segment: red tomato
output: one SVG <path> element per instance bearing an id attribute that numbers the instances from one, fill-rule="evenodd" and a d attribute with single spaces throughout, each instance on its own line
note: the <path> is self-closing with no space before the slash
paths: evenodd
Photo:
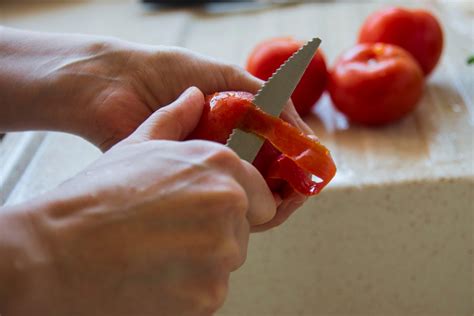
<path id="1" fill-rule="evenodd" d="M 408 52 L 397 46 L 380 43 L 373 44 L 359 44 L 347 51 L 339 58 L 330 74 L 328 88 L 332 101 L 337 108 L 353 121 L 365 124 L 374 125 L 388 123 L 400 119 L 414 109 L 422 94 L 424 82 L 423 73 L 419 65 Z"/>
<path id="2" fill-rule="evenodd" d="M 247 62 L 247 69 L 250 73 L 259 78 L 266 81 L 291 55 L 301 48 L 304 43 L 289 37 L 284 38 L 275 38 L 264 41 L 257 45 L 251 53 Z M 324 57 L 319 48 L 305 72 L 303 76 L 291 97 L 297 111 L 302 116 L 309 114 L 312 108 L 318 100 L 325 89 L 327 78 L 327 71 Z"/>
<path id="3" fill-rule="evenodd" d="M 409 10 L 401 8 L 388 8 L 376 12 L 369 16 L 364 23 L 360 31 L 359 38 L 359 43 L 371 43 L 380 42 L 392 44 L 400 46 L 412 54 L 421 66 L 425 75 L 430 74 L 435 67 L 439 60 L 443 49 L 443 33 L 439 22 L 431 13 L 424 10 Z"/>
<path id="4" fill-rule="evenodd" d="M 238 128 L 244 131 L 253 133 L 267 140 L 252 163 L 260 171 L 272 191 L 280 193 L 284 198 L 286 185 L 290 185 L 293 191 L 297 191 L 305 195 L 313 195 L 318 193 L 326 186 L 336 173 L 336 167 L 328 150 L 316 140 L 307 136 L 295 127 L 277 117 L 269 115 L 251 103 L 253 95 L 243 92 L 221 92 L 207 97 L 203 113 L 199 122 L 189 139 L 202 139 L 225 143 L 234 128 Z M 321 179 L 321 182 L 316 182 L 311 179 L 310 174 L 314 174 Z"/>

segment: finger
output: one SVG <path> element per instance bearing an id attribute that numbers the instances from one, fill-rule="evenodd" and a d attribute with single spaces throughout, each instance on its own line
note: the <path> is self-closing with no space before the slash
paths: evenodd
<path id="1" fill-rule="evenodd" d="M 183 140 L 195 129 L 200 119 L 205 101 L 204 96 L 200 90 L 194 87 L 191 87 L 181 94 L 179 98 L 172 103 L 159 109 L 152 114 L 130 137 L 134 140 L 144 141 L 160 139 L 169 140 Z"/>
<path id="2" fill-rule="evenodd" d="M 240 252 L 240 261 L 233 267 L 232 267 L 231 271 L 235 271 L 243 265 L 246 260 L 247 256 L 248 245 L 250 234 L 250 225 L 248 220 L 244 219 L 244 220 L 239 221 L 234 224 L 234 231 L 235 237 L 238 243 Z"/>
<path id="3" fill-rule="evenodd" d="M 280 195 L 279 193 L 273 192 L 272 192 L 275 202 L 277 209 L 282 204 L 283 200 Z"/>
<path id="4" fill-rule="evenodd" d="M 247 218 L 251 226 L 263 224 L 270 221 L 275 216 L 278 202 L 274 197 L 273 194 L 268 187 L 264 179 L 260 173 L 254 166 L 247 162 L 242 160 L 243 169 L 235 173 L 235 178 L 244 189 L 247 195 L 249 203 L 249 208 L 247 214 Z"/>
<path id="5" fill-rule="evenodd" d="M 307 198 L 307 197 L 297 192 L 293 192 L 289 197 L 285 198 L 281 204 L 278 208 L 276 215 L 272 219 L 272 220 L 268 222 L 261 225 L 256 225 L 251 227 L 251 233 L 265 231 L 278 226 L 285 222 L 297 209 L 303 205 Z"/>
<path id="6" fill-rule="evenodd" d="M 256 94 L 265 82 L 255 77 L 243 69 L 235 66 L 230 66 L 224 73 L 225 81 L 227 84 L 226 90 L 245 91 Z M 280 117 L 305 133 L 309 135 L 314 133 L 311 129 L 303 120 L 297 112 L 291 100 L 289 100 L 286 105 Z"/>
<path id="7" fill-rule="evenodd" d="M 240 91 L 244 91 L 256 94 L 262 86 L 264 82 L 251 74 L 245 70 L 237 66 L 228 66 L 223 73 L 224 78 L 227 86 L 226 90 Z"/>
<path id="8" fill-rule="evenodd" d="M 306 124 L 297 112 L 292 101 L 290 99 L 289 101 L 285 107 L 280 117 L 292 125 L 296 127 L 300 130 L 307 135 L 310 135 L 315 134 L 314 133 L 310 127 Z"/>

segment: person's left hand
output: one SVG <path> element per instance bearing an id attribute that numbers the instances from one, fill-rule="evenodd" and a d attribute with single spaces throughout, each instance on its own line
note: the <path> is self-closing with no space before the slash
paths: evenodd
<path id="1" fill-rule="evenodd" d="M 104 151 L 129 135 L 156 110 L 174 100 L 186 89 L 191 86 L 196 86 L 205 94 L 232 90 L 256 93 L 263 82 L 236 66 L 221 62 L 185 49 L 176 47 L 147 46 L 118 41 L 105 41 L 102 45 L 94 46 L 89 56 L 84 56 L 71 62 L 66 59 L 52 74 L 56 85 L 50 89 L 72 93 L 67 100 L 69 107 L 78 113 L 72 117 L 78 118 L 70 123 L 76 133 L 91 141 Z M 283 117 L 306 131 L 311 132 L 298 116 L 290 102 Z"/>

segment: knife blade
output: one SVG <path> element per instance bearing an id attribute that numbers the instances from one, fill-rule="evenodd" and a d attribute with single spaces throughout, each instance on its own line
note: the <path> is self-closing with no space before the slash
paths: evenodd
<path id="1" fill-rule="evenodd" d="M 276 71 L 263 85 L 254 98 L 252 102 L 261 109 L 267 113 L 274 116 L 279 116 L 304 73 L 306 69 L 317 50 L 321 42 L 320 38 L 314 38 L 303 46 L 296 52 L 284 63 Z M 252 163 L 264 142 L 264 140 L 254 134 L 245 132 L 236 128 L 232 133 L 228 139 L 226 145 L 237 153 L 240 158 Z"/>

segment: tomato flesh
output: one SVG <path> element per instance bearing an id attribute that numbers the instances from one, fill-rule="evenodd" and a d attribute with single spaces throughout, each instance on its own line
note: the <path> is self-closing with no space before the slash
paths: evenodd
<path id="1" fill-rule="evenodd" d="M 313 195 L 318 193 L 326 186 L 336 173 L 336 168 L 328 149 L 312 138 L 308 137 L 295 127 L 280 119 L 272 116 L 261 110 L 252 103 L 253 95 L 243 92 L 223 92 L 208 96 L 204 112 L 198 125 L 189 139 L 205 139 L 225 143 L 234 128 L 238 128 L 244 131 L 253 133 L 265 139 L 266 142 L 257 155 L 254 164 L 264 177 L 272 190 L 278 190 L 285 183 L 290 184 L 293 189 L 305 195 Z M 316 176 L 322 180 L 318 182 L 312 180 L 311 175 Z"/>

